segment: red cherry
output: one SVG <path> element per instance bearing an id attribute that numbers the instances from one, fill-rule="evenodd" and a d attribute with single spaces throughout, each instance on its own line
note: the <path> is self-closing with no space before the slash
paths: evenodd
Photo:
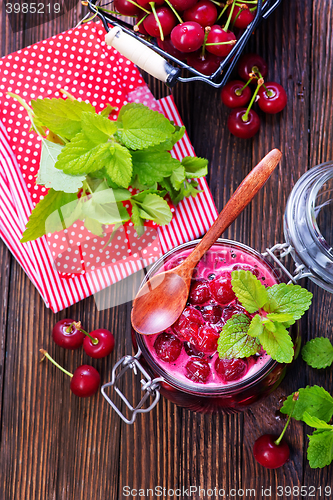
<path id="1" fill-rule="evenodd" d="M 109 331 L 105 329 L 98 329 L 93 331 L 89 334 L 92 338 L 97 340 L 96 344 L 90 337 L 86 336 L 83 343 L 83 347 L 87 355 L 91 356 L 93 358 L 97 359 L 102 358 L 108 355 L 113 351 L 115 342 L 113 334 Z"/>
<path id="2" fill-rule="evenodd" d="M 187 56 L 187 63 L 195 69 L 201 73 L 205 75 L 210 75 L 216 71 L 219 68 L 221 60 L 219 57 L 206 51 L 203 56 L 200 48 L 198 51 L 191 53 Z"/>
<path id="3" fill-rule="evenodd" d="M 201 358 L 205 356 L 205 354 L 204 353 L 199 351 L 194 345 L 188 342 L 184 342 L 184 349 L 187 355 L 190 357 L 194 356 L 195 357 Z"/>
<path id="4" fill-rule="evenodd" d="M 190 8 L 184 11 L 182 18 L 186 21 L 193 21 L 199 23 L 202 27 L 211 26 L 214 24 L 217 18 L 217 10 L 214 4 L 209 0 L 198 0 L 200 1 Z"/>
<path id="5" fill-rule="evenodd" d="M 198 0 L 170 0 L 170 2 L 175 9 L 180 12 L 182 12 L 192 7 L 196 4 Z"/>
<path id="6" fill-rule="evenodd" d="M 246 29 L 249 24 L 253 21 L 255 17 L 255 13 L 250 11 L 248 7 L 244 4 L 246 8 L 244 8 L 235 5 L 231 16 L 231 22 L 234 23 L 233 26 L 240 29 Z M 231 5 L 227 10 L 227 15 L 229 15 L 231 9 Z"/>
<path id="7" fill-rule="evenodd" d="M 242 119 L 246 112 L 246 107 L 232 109 L 227 121 L 227 125 L 230 132 L 237 137 L 247 139 L 252 137 L 259 131 L 260 125 L 260 121 L 259 117 L 255 111 L 251 109 L 248 114 L 248 119 L 244 122 Z"/>
<path id="8" fill-rule="evenodd" d="M 213 25 L 207 37 L 206 46 L 207 51 L 216 55 L 220 57 L 225 57 L 229 54 L 233 47 L 236 40 L 236 36 L 229 30 L 226 31 L 218 25 Z M 207 45 L 212 43 L 214 45 Z M 233 43 L 226 43 L 231 42 Z"/>
<path id="9" fill-rule="evenodd" d="M 198 278 L 200 279 L 193 279 L 192 282 L 189 295 L 189 299 L 192 305 L 193 304 L 201 304 L 208 301 L 210 298 L 210 292 L 209 285 L 208 281 L 202 278 Z"/>
<path id="10" fill-rule="evenodd" d="M 185 367 L 186 371 L 186 377 L 194 382 L 199 383 L 205 383 L 210 375 L 210 367 L 208 362 L 204 359 L 192 357 L 187 363 Z"/>
<path id="11" fill-rule="evenodd" d="M 135 32 L 138 32 L 145 35 L 149 35 L 148 34 L 144 27 L 143 22 L 143 21 L 139 24 L 138 24 L 141 19 L 145 18 L 146 14 L 147 13 L 143 12 L 137 16 L 136 23 L 133 28 Z"/>
<path id="12" fill-rule="evenodd" d="M 171 33 L 170 37 L 173 44 L 177 49 L 183 52 L 193 52 L 199 49 L 202 45 L 205 37 L 205 33 L 203 27 L 198 23 L 189 21 L 189 22 L 180 23 L 174 27 Z"/>
<path id="13" fill-rule="evenodd" d="M 238 65 L 238 73 L 241 79 L 242 79 L 246 82 L 250 77 L 250 73 L 252 73 L 254 67 L 257 67 L 259 71 L 263 78 L 265 78 L 268 71 L 268 67 L 266 61 L 262 57 L 257 54 L 249 53 L 250 54 L 245 54 L 240 57 Z M 256 83 L 256 80 L 253 82 Z"/>
<path id="14" fill-rule="evenodd" d="M 70 386 L 71 391 L 76 395 L 80 397 L 90 397 L 96 393 L 100 384 L 100 376 L 97 370 L 93 367 L 89 365 L 81 365 L 75 370 L 71 379 Z"/>
<path id="15" fill-rule="evenodd" d="M 169 35 L 176 23 L 176 18 L 170 8 L 165 6 L 166 7 L 160 7 L 156 9 L 156 14 L 158 18 L 162 28 L 163 34 L 165 36 Z M 144 27 L 147 32 L 151 36 L 156 37 L 160 37 L 160 30 L 155 18 L 154 13 L 150 13 L 143 22 Z"/>
<path id="16" fill-rule="evenodd" d="M 209 286 L 210 288 L 211 294 L 217 303 L 224 305 L 229 303 L 236 298 L 234 291 L 232 290 L 231 279 L 224 276 L 220 276 L 209 282 Z"/>
<path id="17" fill-rule="evenodd" d="M 70 319 L 64 319 L 57 322 L 54 326 L 52 330 L 52 337 L 55 343 L 61 347 L 72 350 L 77 349 L 82 346 L 85 336 L 76 326 L 80 324 Z"/>
<path id="18" fill-rule="evenodd" d="M 155 350 L 157 355 L 161 360 L 169 363 L 175 361 L 179 356 L 181 352 L 182 348 L 182 344 L 178 338 L 171 334 L 164 332 L 159 334 L 155 340 L 154 345 Z"/>
<path id="19" fill-rule="evenodd" d="M 275 442 L 279 437 L 268 434 L 264 434 L 255 441 L 253 448 L 254 457 L 258 463 L 265 467 L 269 469 L 273 469 L 278 468 L 285 464 L 289 460 L 290 452 L 288 444 L 282 439 L 278 446 Z"/>
<path id="20" fill-rule="evenodd" d="M 235 108 L 239 107 L 244 106 L 250 101 L 251 97 L 251 91 L 248 86 L 244 88 L 244 82 L 237 80 L 233 80 L 235 81 L 230 81 L 222 88 L 221 93 L 221 100 L 227 107 L 231 108 Z"/>
<path id="21" fill-rule="evenodd" d="M 245 313 L 246 312 L 244 308 L 243 307 L 239 305 L 239 306 L 234 305 L 230 305 L 226 307 L 225 307 L 223 311 L 223 321 L 225 322 L 229 319 L 235 314 Z"/>
<path id="22" fill-rule="evenodd" d="M 200 311 L 190 306 L 185 308 L 178 320 L 171 326 L 177 335 L 180 339 L 194 343 L 198 333 L 199 326 L 205 323 L 204 322 Z"/>
<path id="23" fill-rule="evenodd" d="M 232 359 L 221 359 L 217 358 L 215 365 L 215 369 L 216 371 L 223 381 L 227 382 L 234 381 L 241 379 L 245 374 L 247 372 L 248 368 L 247 362 L 245 360 L 236 358 Z"/>
<path id="24" fill-rule="evenodd" d="M 135 5 L 127 0 L 114 0 L 114 8 L 121 14 L 127 16 L 135 16 L 141 13 L 141 9 L 139 8 Z"/>
<path id="25" fill-rule="evenodd" d="M 172 43 L 170 37 L 166 37 L 163 41 L 159 38 L 157 38 L 157 43 L 160 48 L 172 56 L 176 58 L 181 61 L 185 61 L 187 57 L 187 54 L 176 49 Z"/>
<path id="26" fill-rule="evenodd" d="M 222 316 L 222 309 L 219 305 L 213 304 L 211 305 L 207 305 L 201 308 L 202 317 L 206 322 L 211 324 L 215 324 L 219 322 Z"/>
<path id="27" fill-rule="evenodd" d="M 262 86 L 261 86 L 258 92 L 259 97 L 258 104 L 261 110 L 267 113 L 272 114 L 278 113 L 283 110 L 287 103 L 287 95 L 283 87 L 279 84 L 275 82 L 267 82 Z"/>
<path id="28" fill-rule="evenodd" d="M 218 334 L 213 328 L 208 325 L 202 325 L 198 330 L 197 340 L 194 345 L 199 348 L 201 352 L 208 353 L 212 353 L 216 352 L 217 348 L 217 342 L 220 335 L 218 331 Z"/>

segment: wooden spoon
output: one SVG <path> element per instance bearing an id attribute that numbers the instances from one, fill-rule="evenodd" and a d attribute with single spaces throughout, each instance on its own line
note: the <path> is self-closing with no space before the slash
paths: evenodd
<path id="1" fill-rule="evenodd" d="M 162 331 L 171 326 L 181 314 L 187 302 L 193 270 L 200 259 L 243 210 L 264 184 L 280 161 L 282 154 L 278 149 L 272 149 L 244 179 L 221 212 L 212 226 L 187 258 L 179 265 L 172 269 L 153 276 L 147 281 L 139 291 L 133 303 L 131 318 L 133 329 L 142 334 L 154 334 Z"/>

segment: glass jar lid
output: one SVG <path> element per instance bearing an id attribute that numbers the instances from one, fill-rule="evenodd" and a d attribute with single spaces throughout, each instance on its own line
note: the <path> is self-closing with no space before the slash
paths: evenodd
<path id="1" fill-rule="evenodd" d="M 333 293 L 333 173 L 333 162 L 326 162 L 310 169 L 296 183 L 288 199 L 284 216 L 284 233 L 286 241 L 291 246 L 291 253 L 298 266 L 304 266 L 305 274 L 321 288 Z"/>

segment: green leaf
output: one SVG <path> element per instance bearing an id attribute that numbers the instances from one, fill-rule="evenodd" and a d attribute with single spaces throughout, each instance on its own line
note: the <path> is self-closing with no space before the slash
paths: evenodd
<path id="1" fill-rule="evenodd" d="M 130 152 L 124 147 L 117 143 L 113 143 L 114 150 L 112 156 L 108 160 L 105 166 L 105 169 L 111 180 L 119 186 L 124 188 L 128 188 L 131 180 L 133 167 L 132 166 L 132 158 Z"/>
<path id="2" fill-rule="evenodd" d="M 333 430 L 333 426 L 318 418 L 314 416 L 311 416 L 308 412 L 304 412 L 302 419 L 306 424 L 317 429 L 326 429 Z"/>
<path id="3" fill-rule="evenodd" d="M 138 151 L 136 152 L 132 151 L 133 173 L 138 176 L 138 179 L 140 183 L 146 186 L 152 186 L 155 182 L 159 183 L 166 177 L 170 176 L 174 170 L 178 168 L 180 164 L 179 160 L 174 158 L 167 152 L 154 152 Z"/>
<path id="4" fill-rule="evenodd" d="M 76 193 L 82 186 L 83 182 L 85 179 L 85 175 L 77 176 L 66 174 L 54 167 L 58 156 L 61 152 L 64 146 L 51 142 L 47 140 L 43 140 L 42 143 L 40 165 L 36 181 L 37 184 L 42 185 L 48 188 L 52 188 L 56 191 L 62 191 L 66 193 Z"/>
<path id="5" fill-rule="evenodd" d="M 180 127 L 173 124 L 175 127 L 175 131 L 171 136 L 170 138 L 156 146 L 154 146 L 155 149 L 161 151 L 168 151 L 172 150 L 173 146 L 182 138 L 185 132 L 185 128 L 184 126 Z"/>
<path id="6" fill-rule="evenodd" d="M 265 310 L 270 313 L 286 313 L 292 315 L 295 320 L 299 319 L 310 306 L 312 297 L 312 293 L 298 285 L 280 283 L 267 289 L 269 302 L 264 307 Z"/>
<path id="7" fill-rule="evenodd" d="M 260 351 L 261 347 L 257 339 L 255 339 L 248 335 L 248 331 L 250 326 L 250 319 L 244 314 L 236 314 L 231 318 L 229 319 L 223 327 L 218 340 L 218 352 L 220 358 L 227 358 L 227 359 L 248 357 L 255 354 Z"/>
<path id="8" fill-rule="evenodd" d="M 208 172 L 208 160 L 203 158 L 197 157 L 193 157 L 189 156 L 184 158 L 183 158 L 181 162 L 185 169 L 185 174 L 187 178 L 197 178 L 206 176 Z"/>
<path id="9" fill-rule="evenodd" d="M 152 188 L 151 189 L 147 189 L 138 193 L 134 195 L 132 195 L 132 201 L 142 203 L 144 200 L 147 194 L 156 194 L 161 197 L 163 198 L 166 194 L 167 192 L 164 190 L 160 190 Z"/>
<path id="10" fill-rule="evenodd" d="M 238 270 L 231 273 L 232 279 L 231 281 L 233 290 L 241 303 L 249 313 L 253 313 L 260 309 L 267 302 L 268 298 L 266 289 L 258 279 L 249 271 L 242 270 Z"/>
<path id="11" fill-rule="evenodd" d="M 32 211 L 21 240 L 22 243 L 36 239 L 48 233 L 60 230 L 66 227 L 69 227 L 67 214 L 63 215 L 61 209 L 64 209 L 66 205 L 71 204 L 71 213 L 73 212 L 77 204 L 77 195 L 73 193 L 64 193 L 61 191 L 57 191 L 50 189 L 46 196 L 41 200 Z M 48 221 L 47 227 L 46 225 L 46 221 Z"/>
<path id="12" fill-rule="evenodd" d="M 129 148 L 134 150 L 138 150 L 157 145 L 171 137 L 175 130 L 175 128 L 170 122 L 170 121 L 157 111 L 153 111 L 144 106 L 128 107 L 126 106 L 122 108 L 121 119 L 121 123 L 118 123 L 118 129 L 117 136 L 124 145 Z"/>
<path id="13" fill-rule="evenodd" d="M 109 143 L 104 143 L 96 146 L 86 137 L 84 133 L 79 133 L 68 143 L 64 147 L 58 157 L 55 167 L 71 175 L 85 174 L 102 169 L 113 154 L 113 146 Z"/>
<path id="14" fill-rule="evenodd" d="M 262 319 L 259 314 L 256 314 L 252 319 L 250 323 L 248 331 L 248 335 L 252 337 L 257 337 L 263 333 L 264 327 L 262 320 Z"/>
<path id="15" fill-rule="evenodd" d="M 96 109 L 90 104 L 83 101 L 81 102 L 76 100 L 72 101 L 71 99 L 44 98 L 30 101 L 35 116 L 41 123 L 54 133 L 66 138 L 71 139 L 81 131 L 81 117 L 83 112 L 94 114 Z"/>
<path id="16" fill-rule="evenodd" d="M 82 206 L 82 211 L 85 217 L 88 217 L 97 221 L 102 224 L 114 224 L 127 221 L 130 218 L 127 211 L 121 203 L 98 203 L 92 197 L 84 202 Z"/>
<path id="17" fill-rule="evenodd" d="M 266 318 L 262 318 L 262 322 L 264 326 L 268 331 L 272 332 L 276 332 L 277 327 L 274 322 L 273 322 Z"/>
<path id="18" fill-rule="evenodd" d="M 172 217 L 172 213 L 167 202 L 161 197 L 155 194 L 148 194 L 140 205 L 139 210 L 139 216 L 143 219 L 153 220 L 156 224 L 161 225 L 166 225 L 171 221 Z"/>
<path id="19" fill-rule="evenodd" d="M 96 187 L 92 196 L 95 202 L 100 204 L 107 203 L 112 203 L 129 200 L 132 196 L 129 190 L 125 189 L 117 188 L 118 189 L 109 188 L 107 182 L 103 181 Z"/>
<path id="20" fill-rule="evenodd" d="M 179 190 L 180 189 L 182 184 L 185 180 L 186 179 L 185 174 L 185 170 L 183 166 L 179 165 L 172 173 L 169 179 L 172 185 L 175 190 Z"/>
<path id="21" fill-rule="evenodd" d="M 307 457 L 311 468 L 322 468 L 328 465 L 332 462 L 333 458 L 333 429 L 329 430 L 323 430 L 319 429 L 321 430 L 316 430 L 313 434 L 309 436 L 309 443 L 307 451 Z"/>
<path id="22" fill-rule="evenodd" d="M 292 325 L 295 321 L 292 315 L 287 313 L 268 313 L 267 316 L 268 319 L 274 322 L 285 323 L 293 322 L 291 323 Z"/>
<path id="23" fill-rule="evenodd" d="M 325 368 L 329 366 L 333 363 L 333 347 L 329 339 L 322 337 L 317 338 L 313 339 L 306 343 L 301 352 L 303 360 L 309 365 L 314 368 L 320 369 Z"/>
<path id="24" fill-rule="evenodd" d="M 101 237 L 104 235 L 103 226 L 101 223 L 95 220 L 88 217 L 85 217 L 84 224 L 85 227 L 94 234 L 100 237 Z"/>
<path id="25" fill-rule="evenodd" d="M 293 342 L 287 330 L 281 324 L 277 323 L 275 324 L 276 330 L 273 332 L 269 331 L 265 326 L 263 332 L 263 333 L 258 336 L 258 338 L 264 349 L 273 359 L 281 363 L 289 363 L 293 360 L 294 354 Z"/>
<path id="26" fill-rule="evenodd" d="M 313 386 L 308 386 L 305 388 L 298 389 L 299 395 L 298 400 L 296 401 L 294 410 L 292 416 L 297 420 L 302 420 L 305 412 L 322 420 L 328 423 L 333 414 L 333 397 L 322 387 L 315 385 Z M 290 415 L 294 404 L 293 399 L 293 394 L 291 394 L 284 403 L 280 411 L 285 414 Z"/>
<path id="27" fill-rule="evenodd" d="M 98 144 L 106 142 L 117 130 L 117 125 L 116 123 L 101 115 L 83 112 L 81 116 L 81 120 L 82 130 L 85 134 L 94 144 Z"/>
<path id="28" fill-rule="evenodd" d="M 144 221 L 140 216 L 138 205 L 132 204 L 132 212 L 131 219 L 132 221 L 136 231 L 139 237 L 143 235 L 145 230 L 144 225 Z"/>
<path id="29" fill-rule="evenodd" d="M 100 112 L 100 115 L 108 118 L 109 116 L 116 108 L 110 104 L 107 104 L 105 108 Z"/>

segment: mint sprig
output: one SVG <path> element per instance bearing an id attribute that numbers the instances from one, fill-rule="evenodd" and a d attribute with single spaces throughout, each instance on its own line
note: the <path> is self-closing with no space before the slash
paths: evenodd
<path id="1" fill-rule="evenodd" d="M 257 339 L 248 335 L 249 327 L 251 321 L 247 315 L 243 314 L 238 314 L 231 318 L 227 321 L 222 330 L 223 334 L 218 338 L 218 353 L 221 358 L 239 358 L 248 357 L 259 352 L 261 348 L 260 343 Z"/>
<path id="2" fill-rule="evenodd" d="M 313 339 L 306 343 L 302 350 L 301 354 L 304 361 L 310 366 L 314 368 L 321 369 L 331 366 L 333 362 L 333 346 L 328 338 L 318 337 Z"/>
<path id="3" fill-rule="evenodd" d="M 294 356 L 293 342 L 286 328 L 298 320 L 310 306 L 312 294 L 298 285 L 281 283 L 266 288 L 250 271 L 238 270 L 231 273 L 231 282 L 234 293 L 247 312 L 251 314 L 257 313 L 241 331 L 237 331 L 238 319 L 238 313 L 233 316 L 222 329 L 220 336 L 219 344 L 228 344 L 231 330 L 234 336 L 233 340 L 235 347 L 240 341 L 240 346 L 249 341 L 247 337 L 255 339 L 271 358 L 281 363 L 290 363 Z M 230 354 L 221 347 L 219 352 L 221 357 L 245 357 L 243 348 L 235 349 Z"/>
<path id="4" fill-rule="evenodd" d="M 197 178 L 207 174 L 207 160 L 190 156 L 181 162 L 173 157 L 170 152 L 175 143 L 183 136 L 186 128 L 177 126 L 159 113 L 151 110 L 142 104 L 132 103 L 122 107 L 116 121 L 111 121 L 108 117 L 112 109 L 109 104 L 99 115 L 91 104 L 78 101 L 65 91 L 61 91 L 68 99 L 45 98 L 32 101 L 31 108 L 17 95 L 9 94 L 24 106 L 32 123 L 32 128 L 42 139 L 42 152 L 40 168 L 36 182 L 53 190 L 42 206 L 55 198 L 54 211 L 69 210 L 65 193 L 74 193 L 75 211 L 61 221 L 63 229 L 74 222 L 74 216 L 83 220 L 86 227 L 95 234 L 102 235 L 104 223 L 118 225 L 130 218 L 137 230 L 138 235 L 143 234 L 144 220 L 149 219 L 160 225 L 168 224 L 173 216 L 165 197 L 167 193 L 175 204 L 185 197 L 194 196 L 199 192 Z M 32 213 L 22 241 L 33 240 L 45 234 L 47 224 L 50 228 L 59 226 L 59 213 L 50 214 L 52 207 L 51 202 L 45 211 L 38 204 Z M 100 193 L 97 200 L 95 193 L 108 188 L 119 194 L 121 189 L 128 190 L 128 197 L 111 203 L 101 201 Z M 144 198 L 135 198 L 129 190 L 130 185 L 144 193 Z M 129 199 L 131 207 L 127 210 L 121 203 Z"/>
<path id="5" fill-rule="evenodd" d="M 333 414 L 333 399 L 330 394 L 321 387 L 317 386 L 307 387 L 304 389 L 299 389 L 299 398 L 296 403 L 292 413 L 293 394 L 288 397 L 280 411 L 291 416 L 297 420 L 301 420 L 311 427 L 316 429 L 312 435 L 308 435 L 309 443 L 307 450 L 307 457 L 311 468 L 321 468 L 330 464 L 333 459 L 333 425 L 328 423 Z"/>

